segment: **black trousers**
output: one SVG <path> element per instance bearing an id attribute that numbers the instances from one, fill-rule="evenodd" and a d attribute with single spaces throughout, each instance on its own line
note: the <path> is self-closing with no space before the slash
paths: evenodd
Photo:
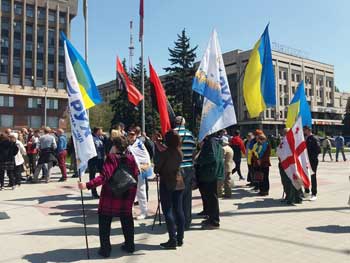
<path id="1" fill-rule="evenodd" d="M 7 175 L 9 179 L 9 186 L 11 187 L 15 185 L 15 171 L 13 170 L 7 170 Z M 0 187 L 4 187 L 4 180 L 5 170 L 0 170 Z"/>
<path id="2" fill-rule="evenodd" d="M 104 160 L 102 159 L 94 158 L 90 160 L 89 160 L 88 164 L 89 174 L 89 179 L 91 180 L 95 178 L 97 172 L 99 172 L 99 174 L 102 170 Z M 92 188 L 94 189 L 91 189 L 92 195 L 97 195 L 97 191 L 96 188 Z"/>
<path id="3" fill-rule="evenodd" d="M 259 171 L 263 172 L 264 176 L 263 177 L 263 181 L 259 183 L 259 188 L 260 192 L 264 193 L 268 193 L 270 188 L 269 177 L 269 167 L 261 167 L 260 166 Z"/>
<path id="4" fill-rule="evenodd" d="M 248 170 L 247 181 L 251 183 L 252 183 L 252 165 L 246 165 L 248 166 Z"/>
<path id="5" fill-rule="evenodd" d="M 217 180 L 216 180 L 212 182 L 200 182 L 199 187 L 202 197 L 204 210 L 207 214 L 209 218 L 209 222 L 213 224 L 217 224 L 220 222 L 219 213 L 219 204 L 217 192 Z"/>
<path id="6" fill-rule="evenodd" d="M 318 166 L 318 160 L 310 160 L 310 164 L 313 172 L 314 172 L 311 176 L 311 190 L 312 195 L 317 195 L 317 179 L 316 175 Z M 308 193 L 311 191 L 308 189 L 305 189 L 305 192 Z"/>
<path id="7" fill-rule="evenodd" d="M 37 154 L 28 154 L 29 163 L 30 173 L 32 175 L 33 175 L 36 167 Z"/>
<path id="8" fill-rule="evenodd" d="M 101 250 L 108 251 L 112 250 L 111 249 L 110 236 L 111 228 L 112 216 L 105 215 L 99 214 L 99 232 L 100 244 Z M 134 223 L 132 215 L 120 215 L 120 220 L 124 237 L 125 241 L 125 245 L 130 248 L 134 248 Z"/>
<path id="9" fill-rule="evenodd" d="M 234 159 L 235 164 L 235 168 L 232 170 L 232 174 L 235 174 L 233 173 L 237 172 L 239 176 L 239 178 L 243 178 L 241 171 L 241 159 Z"/>
<path id="10" fill-rule="evenodd" d="M 191 224 L 192 218 L 192 182 L 194 175 L 194 168 L 192 167 L 185 167 L 181 169 L 181 173 L 184 178 L 185 187 L 183 195 L 183 207 L 185 219 L 185 229 L 189 229 Z"/>

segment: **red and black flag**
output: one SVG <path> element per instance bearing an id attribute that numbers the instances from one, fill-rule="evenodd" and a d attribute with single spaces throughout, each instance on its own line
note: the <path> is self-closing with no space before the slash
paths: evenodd
<path id="1" fill-rule="evenodd" d="M 157 102 L 158 110 L 160 117 L 160 119 L 162 134 L 165 135 L 165 133 L 171 129 L 171 125 L 168 108 L 169 106 L 173 114 L 174 114 L 167 99 L 163 86 L 156 72 L 151 64 L 150 60 L 149 62 L 150 82 L 153 84 L 155 97 Z"/>
<path id="2" fill-rule="evenodd" d="M 119 88 L 127 91 L 128 97 L 129 102 L 136 106 L 143 100 L 143 96 L 140 92 L 131 81 L 126 73 L 124 68 L 118 57 L 117 58 L 117 70 L 116 68 L 117 74 L 117 83 L 119 84 Z"/>

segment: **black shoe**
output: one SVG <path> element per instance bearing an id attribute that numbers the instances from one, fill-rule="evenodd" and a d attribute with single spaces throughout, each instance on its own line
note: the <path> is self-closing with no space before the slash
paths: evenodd
<path id="1" fill-rule="evenodd" d="M 216 223 L 210 222 L 209 221 L 203 224 L 202 225 L 202 229 L 207 230 L 211 230 L 218 229 L 220 228 L 220 224 L 218 223 Z"/>
<path id="2" fill-rule="evenodd" d="M 201 212 L 196 215 L 198 216 L 206 216 L 206 213 L 203 211 L 201 211 Z"/>
<path id="3" fill-rule="evenodd" d="M 67 180 L 66 178 L 61 177 L 58 182 L 63 182 Z"/>
<path id="4" fill-rule="evenodd" d="M 78 174 L 73 174 L 71 178 L 78 178 Z"/>
<path id="5" fill-rule="evenodd" d="M 27 182 L 31 182 L 33 179 L 32 175 L 31 177 L 30 175 L 27 180 Z"/>
<path id="6" fill-rule="evenodd" d="M 92 199 L 99 199 L 100 198 L 98 194 L 93 194 L 92 197 Z"/>
<path id="7" fill-rule="evenodd" d="M 98 251 L 98 254 L 103 257 L 106 258 L 110 257 L 111 250 L 109 249 L 101 249 L 101 247 Z"/>
<path id="8" fill-rule="evenodd" d="M 240 180 L 245 180 L 245 178 L 244 177 L 240 177 L 239 180 L 242 181 Z"/>
<path id="9" fill-rule="evenodd" d="M 169 239 L 169 241 L 165 243 L 161 243 L 160 245 L 162 248 L 172 250 L 170 249 L 176 250 L 177 245 L 175 241 L 170 241 Z"/>
<path id="10" fill-rule="evenodd" d="M 183 245 L 183 240 L 177 240 L 177 247 L 182 247 Z"/>
<path id="11" fill-rule="evenodd" d="M 122 250 L 128 253 L 134 253 L 135 251 L 135 245 L 128 245 L 124 244 L 121 246 L 121 250 Z"/>

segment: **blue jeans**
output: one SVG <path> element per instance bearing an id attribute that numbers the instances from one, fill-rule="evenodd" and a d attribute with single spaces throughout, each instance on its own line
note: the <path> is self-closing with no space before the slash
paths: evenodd
<path id="1" fill-rule="evenodd" d="M 165 219 L 169 236 L 169 240 L 173 242 L 182 241 L 184 237 L 184 229 L 185 221 L 183 207 L 183 190 L 175 191 L 177 190 L 168 190 L 165 185 L 161 184 L 160 187 L 160 198 L 162 209 Z M 175 219 L 173 214 L 173 213 L 175 213 Z"/>

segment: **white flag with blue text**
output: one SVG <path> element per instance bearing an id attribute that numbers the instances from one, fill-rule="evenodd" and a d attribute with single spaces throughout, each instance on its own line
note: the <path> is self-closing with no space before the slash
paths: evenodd
<path id="1" fill-rule="evenodd" d="M 199 140 L 202 141 L 205 137 L 223 129 L 233 125 L 237 123 L 235 111 L 229 86 L 227 78 L 226 72 L 218 39 L 215 29 L 212 34 L 210 42 L 215 43 L 215 48 L 212 47 L 210 50 L 210 57 L 215 56 L 215 59 L 210 59 L 209 64 L 211 65 L 207 65 L 207 70 L 206 75 L 211 76 L 217 76 L 217 78 L 212 78 L 212 81 L 217 82 L 212 85 L 215 86 L 220 86 L 220 97 L 221 103 L 214 103 L 206 97 L 204 99 L 203 105 L 201 122 L 199 136 Z"/>
<path id="2" fill-rule="evenodd" d="M 88 115 L 84 104 L 82 96 L 74 69 L 69 56 L 67 48 L 65 43 L 64 47 L 65 49 L 65 54 L 66 76 L 67 81 L 68 103 L 70 115 L 71 129 L 76 155 L 79 162 L 79 166 L 80 174 L 83 175 L 86 169 L 89 160 L 97 155 L 91 132 Z"/>

